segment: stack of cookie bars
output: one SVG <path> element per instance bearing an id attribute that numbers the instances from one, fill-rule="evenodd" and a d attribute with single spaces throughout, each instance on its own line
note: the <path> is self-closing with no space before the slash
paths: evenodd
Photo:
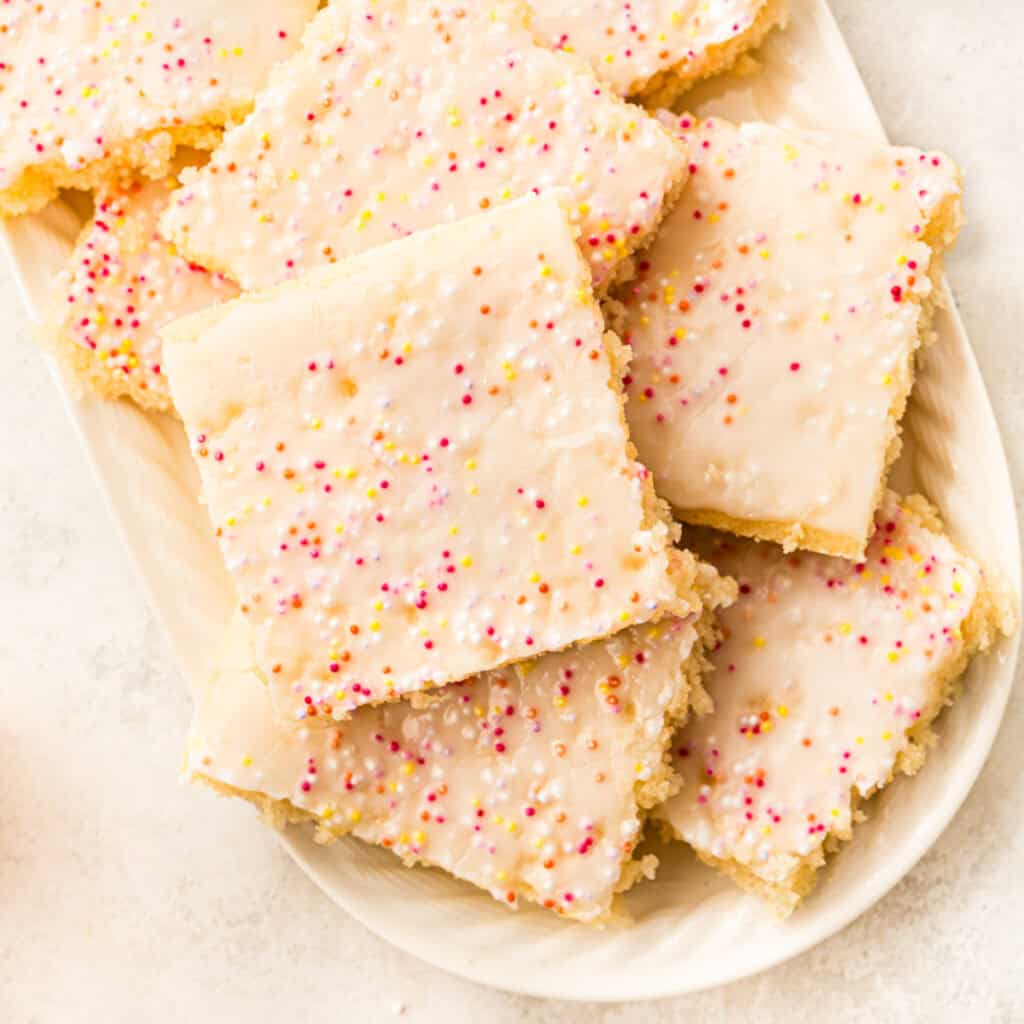
<path id="1" fill-rule="evenodd" d="M 926 341 L 942 256 L 960 228 L 960 174 L 945 155 L 685 114 L 687 88 L 730 68 L 786 21 L 782 0 L 491 0 L 284 0 L 255 6 L 236 0 L 102 0 L 83 6 L 13 0 L 0 13 L 0 213 L 36 212 L 66 187 L 91 190 L 95 208 L 61 280 L 44 337 L 85 388 L 181 418 L 198 465 L 205 504 L 238 598 L 216 674 L 198 689 L 185 776 L 255 803 L 274 826 L 312 827 L 324 842 L 348 833 L 467 880 L 512 907 L 525 900 L 586 923 L 608 919 L 617 894 L 657 870 L 657 856 L 639 849 L 646 830 L 690 844 L 702 859 L 791 912 L 873 793 L 919 766 L 967 662 L 1010 620 L 985 572 L 948 539 L 928 502 L 887 489 L 918 349 Z"/>

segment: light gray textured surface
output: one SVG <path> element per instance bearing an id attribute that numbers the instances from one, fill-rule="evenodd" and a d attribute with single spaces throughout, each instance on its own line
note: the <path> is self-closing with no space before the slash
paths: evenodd
<path id="1" fill-rule="evenodd" d="M 0 268 L 0 430 L 0 1020 L 11 1022 L 304 1020 L 627 1024 L 683 1021 L 1024 1021 L 1022 767 L 1024 692 L 1018 684 L 991 759 L 965 807 L 925 860 L 887 899 L 840 935 L 780 969 L 717 991 L 638 1007 L 584 1007 L 511 997 L 460 981 L 396 952 L 337 910 L 300 874 L 248 808 L 179 786 L 176 769 L 189 711 L 187 699 L 29 332 L 6 268 Z M 843 29 L 893 141 L 948 150 L 965 167 L 969 221 L 948 270 L 1006 438 L 1018 501 L 1024 481 L 1024 348 L 1018 336 L 1024 316 L 1024 149 L 1019 109 L 1024 93 L 1024 3 L 905 0 L 891 5 L 832 0 Z"/>

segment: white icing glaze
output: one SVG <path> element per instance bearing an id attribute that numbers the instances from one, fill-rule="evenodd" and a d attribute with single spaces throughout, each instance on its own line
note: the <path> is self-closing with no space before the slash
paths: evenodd
<path id="1" fill-rule="evenodd" d="M 638 92 L 656 75 L 670 70 L 681 82 L 693 81 L 705 75 L 710 48 L 721 46 L 749 31 L 767 0 L 534 0 L 531 27 L 544 44 L 584 57 L 594 68 L 598 76 L 622 96 Z"/>
<path id="2" fill-rule="evenodd" d="M 646 520 L 646 470 L 630 458 L 602 324 L 570 225 L 555 199 L 541 196 L 411 237 L 177 325 L 163 332 L 173 396 L 191 437 L 225 560 L 256 633 L 259 660 L 291 713 L 326 716 L 459 679 L 483 670 L 690 608 L 678 597 L 675 574 L 693 563 L 671 548 L 667 525 Z"/>
<path id="3" fill-rule="evenodd" d="M 693 625 L 672 619 L 623 631 L 615 637 L 449 686 L 422 709 L 405 702 L 358 710 L 349 721 L 327 730 L 283 722 L 273 714 L 267 689 L 251 666 L 245 623 L 237 619 L 219 674 L 200 692 L 186 757 L 186 773 L 285 802 L 316 817 L 321 829 L 386 846 L 407 861 L 439 866 L 514 907 L 521 896 L 580 920 L 604 917 L 641 832 L 637 784 L 658 781 L 664 769 L 666 712 L 683 707 L 688 685 L 681 667 L 698 643 Z"/>
<path id="4" fill-rule="evenodd" d="M 212 116 L 236 112 L 249 102 L 273 63 L 293 52 L 304 25 L 316 8 L 316 0 L 280 0 L 272 4 L 256 4 L 243 0 L 109 0 L 88 3 L 83 0 L 8 0 L 0 9 L 0 192 L 14 185 L 26 168 L 56 160 L 75 170 L 104 157 L 112 147 L 164 127 L 207 123 Z"/>
<path id="5" fill-rule="evenodd" d="M 82 352 L 74 364 L 107 395 L 129 394 L 151 407 L 169 409 L 171 404 L 158 329 L 187 314 L 238 294 L 234 285 L 178 257 L 158 230 L 158 221 L 178 180 L 172 179 L 102 189 L 97 193 L 95 215 L 77 242 L 70 266 L 60 280 L 63 320 L 60 334 Z"/>
<path id="6" fill-rule="evenodd" d="M 765 883 L 786 888 L 803 862 L 816 855 L 831 832 L 845 838 L 852 827 L 853 794 L 867 795 L 888 783 L 899 756 L 909 748 L 908 730 L 934 713 L 944 696 L 944 685 L 966 649 L 961 629 L 983 586 L 979 570 L 944 537 L 928 529 L 889 492 L 876 516 L 876 527 L 863 564 L 804 552 L 784 555 L 779 547 L 702 531 L 688 532 L 687 540 L 720 571 L 734 576 L 741 587 L 738 601 L 720 615 L 725 640 L 713 655 L 709 689 L 715 705 L 714 712 L 690 722 L 676 738 L 675 766 L 685 781 L 680 793 L 657 811 L 687 843 L 720 860 L 735 862 Z"/>
<path id="7" fill-rule="evenodd" d="M 533 42 L 517 3 L 503 0 L 488 4 L 414 3 L 409 0 L 352 0 L 327 7 L 313 22 L 300 52 L 276 69 L 251 118 L 229 133 L 208 167 L 190 177 L 165 222 L 168 233 L 198 262 L 221 269 L 249 288 L 265 286 L 317 264 L 334 261 L 432 225 L 450 221 L 521 196 L 558 186 L 568 189 L 597 283 L 607 282 L 613 269 L 658 223 L 665 197 L 684 176 L 685 152 L 653 118 L 607 94 L 584 63 L 549 52 Z"/>
<path id="8" fill-rule="evenodd" d="M 662 495 L 680 511 L 703 510 L 738 521 L 760 520 L 803 525 L 844 538 L 858 552 L 866 539 L 893 428 L 889 412 L 910 392 L 912 354 L 918 343 L 920 300 L 929 294 L 930 247 L 922 240 L 935 209 L 960 194 L 956 168 L 947 158 L 910 149 L 789 132 L 756 123 L 737 128 L 719 120 L 670 117 L 692 154 L 691 181 L 648 253 L 639 261 L 640 276 L 618 295 L 626 307 L 623 335 L 634 351 L 627 388 L 630 432 Z"/>

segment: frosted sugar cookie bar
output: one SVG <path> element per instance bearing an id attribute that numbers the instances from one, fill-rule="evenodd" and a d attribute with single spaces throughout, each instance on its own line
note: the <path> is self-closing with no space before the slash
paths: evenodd
<path id="1" fill-rule="evenodd" d="M 639 278 L 619 292 L 613 320 L 634 353 L 627 385 L 630 433 L 665 497 L 686 521 L 846 557 L 861 557 L 881 494 L 884 471 L 899 449 L 899 424 L 913 380 L 913 357 L 926 331 L 941 251 L 953 241 L 961 221 L 958 169 L 944 156 L 857 140 L 794 133 L 759 124 L 741 125 L 671 117 L 692 154 L 692 181 L 648 252 L 639 260 Z"/>
<path id="2" fill-rule="evenodd" d="M 597 921 L 609 915 L 614 895 L 654 869 L 654 857 L 634 858 L 647 808 L 665 798 L 677 782 L 667 765 L 673 723 L 686 713 L 691 695 L 699 694 L 704 642 L 712 632 L 710 609 L 720 598 L 708 593 L 702 614 L 628 629 L 611 638 L 452 684 L 419 709 L 406 701 L 356 711 L 349 721 L 322 730 L 276 717 L 266 685 L 252 666 L 246 623 L 236 621 L 221 670 L 199 694 L 186 755 L 185 775 L 256 803 L 274 825 L 312 820 L 322 841 L 347 833 L 390 849 L 406 862 L 436 865 L 484 889 L 513 908 L 526 899 L 578 920 Z"/>
<path id="3" fill-rule="evenodd" d="M 218 136 L 217 128 L 245 113 L 272 64 L 293 52 L 317 0 L 281 0 L 272 4 L 254 4 L 239 0 L 97 0 L 89 3 L 25 0 L 7 0 L 0 13 L 0 215 L 20 214 L 40 208 L 63 188 L 94 188 L 126 169 L 137 169 L 153 177 L 164 175 L 176 144 L 210 147 Z"/>
<path id="4" fill-rule="evenodd" d="M 484 4 L 399 0 L 337 0 L 314 19 L 301 50 L 276 70 L 247 122 L 229 132 L 208 166 L 189 177 L 164 222 L 168 233 L 194 261 L 225 272 L 247 288 L 263 287 L 321 263 L 329 263 L 430 226 L 464 217 L 531 193 L 564 186 L 598 285 L 606 286 L 616 268 L 653 230 L 686 176 L 684 147 L 647 114 L 611 95 L 582 60 L 551 52 L 533 42 L 521 4 L 505 0 Z"/>
<path id="5" fill-rule="evenodd" d="M 245 615 L 254 623 L 258 661 L 291 714 L 330 720 L 361 704 L 382 702 L 669 614 L 686 616 L 695 604 L 692 565 L 670 546 L 674 527 L 662 518 L 648 474 L 632 457 L 621 409 L 617 339 L 607 336 L 569 220 L 551 196 L 530 199 L 416 235 L 172 325 L 162 333 L 172 392 L 193 444 L 212 518 Z"/>
<path id="6" fill-rule="evenodd" d="M 889 492 L 876 515 L 874 533 L 862 564 L 803 552 L 786 554 L 777 546 L 698 530 L 686 532 L 696 551 L 739 582 L 740 598 L 720 618 L 725 640 L 712 656 L 714 712 L 689 723 L 675 739 L 675 766 L 683 778 L 682 790 L 658 811 L 673 833 L 692 845 L 703 860 L 722 869 L 743 886 L 767 895 L 786 913 L 810 890 L 827 854 L 851 835 L 860 801 L 890 783 L 896 773 L 913 774 L 923 763 L 934 717 L 951 700 L 970 655 L 991 643 L 999 616 L 984 574 L 941 533 L 941 525 L 923 498 L 901 500 Z"/>
<path id="7" fill-rule="evenodd" d="M 729 69 L 742 54 L 759 45 L 771 29 L 785 21 L 784 0 L 534 0 L 531 25 L 539 40 L 555 48 L 577 54 L 589 61 L 598 76 L 622 96 L 633 96 L 647 103 L 668 105 L 697 81 Z"/>
<path id="8" fill-rule="evenodd" d="M 94 216 L 77 241 L 68 271 L 62 275 L 58 291 L 60 305 L 46 340 L 53 343 L 61 359 L 97 394 L 110 398 L 127 396 L 145 408 L 170 411 L 173 407 L 163 366 L 162 345 L 156 330 L 173 320 L 238 294 L 233 284 L 182 259 L 160 233 L 158 223 L 177 178 L 101 187 L 96 195 Z"/>

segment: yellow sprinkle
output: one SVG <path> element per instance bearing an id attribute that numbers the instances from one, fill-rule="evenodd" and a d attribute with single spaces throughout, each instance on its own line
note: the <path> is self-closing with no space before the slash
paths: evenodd
<path id="1" fill-rule="evenodd" d="M 763 648 L 766 642 L 764 637 L 756 636 L 753 641 L 754 646 L 758 648 Z"/>
<path id="2" fill-rule="evenodd" d="M 470 567 L 472 564 L 472 557 L 468 556 L 463 556 L 460 560 L 461 565 L 464 567 Z"/>
<path id="3" fill-rule="evenodd" d="M 475 470 L 477 467 L 477 463 L 475 459 L 468 459 L 465 464 L 465 468 L 468 470 Z"/>
<path id="4" fill-rule="evenodd" d="M 366 490 L 366 496 L 371 499 L 375 498 L 377 495 L 377 489 L 371 487 Z"/>
<path id="5" fill-rule="evenodd" d="M 361 812 L 357 809 L 353 808 L 348 811 L 348 817 L 351 822 L 355 823 L 361 820 Z"/>
<path id="6" fill-rule="evenodd" d="M 852 627 L 850 623 L 844 622 L 839 625 L 838 630 L 841 635 L 848 635 L 852 631 Z"/>
<path id="7" fill-rule="evenodd" d="M 242 758 L 242 764 L 247 767 L 252 765 L 253 762 L 251 756 L 247 755 Z"/>
<path id="8" fill-rule="evenodd" d="M 318 417 L 314 417 L 310 424 L 311 429 L 315 430 L 319 430 L 322 426 L 322 420 Z"/>
<path id="9" fill-rule="evenodd" d="M 547 537 L 546 533 L 543 531 L 539 531 L 536 536 L 537 541 L 542 542 L 546 541 Z"/>
<path id="10" fill-rule="evenodd" d="M 414 765 L 410 762 L 405 762 L 402 766 L 402 773 L 407 776 L 413 775 L 414 770 Z"/>
<path id="11" fill-rule="evenodd" d="M 894 651 L 890 651 L 887 656 L 890 663 L 895 663 L 899 658 L 899 654 Z"/>
<path id="12" fill-rule="evenodd" d="M 581 549 L 580 545 L 576 544 L 570 548 L 570 553 L 574 555 L 578 555 L 581 553 Z"/>
<path id="13" fill-rule="evenodd" d="M 779 705 L 776 709 L 776 713 L 781 717 L 786 718 L 789 714 L 789 708 L 785 705 Z"/>
<path id="14" fill-rule="evenodd" d="M 891 740 L 892 736 L 892 732 L 886 729 L 881 735 L 882 740 Z"/>
<path id="15" fill-rule="evenodd" d="M 589 503 L 589 498 L 586 496 L 582 496 L 577 500 L 577 504 L 581 507 L 586 507 Z"/>
<path id="16" fill-rule="evenodd" d="M 539 582 L 541 576 L 536 572 L 532 572 L 529 577 L 529 582 L 534 583 Z"/>

